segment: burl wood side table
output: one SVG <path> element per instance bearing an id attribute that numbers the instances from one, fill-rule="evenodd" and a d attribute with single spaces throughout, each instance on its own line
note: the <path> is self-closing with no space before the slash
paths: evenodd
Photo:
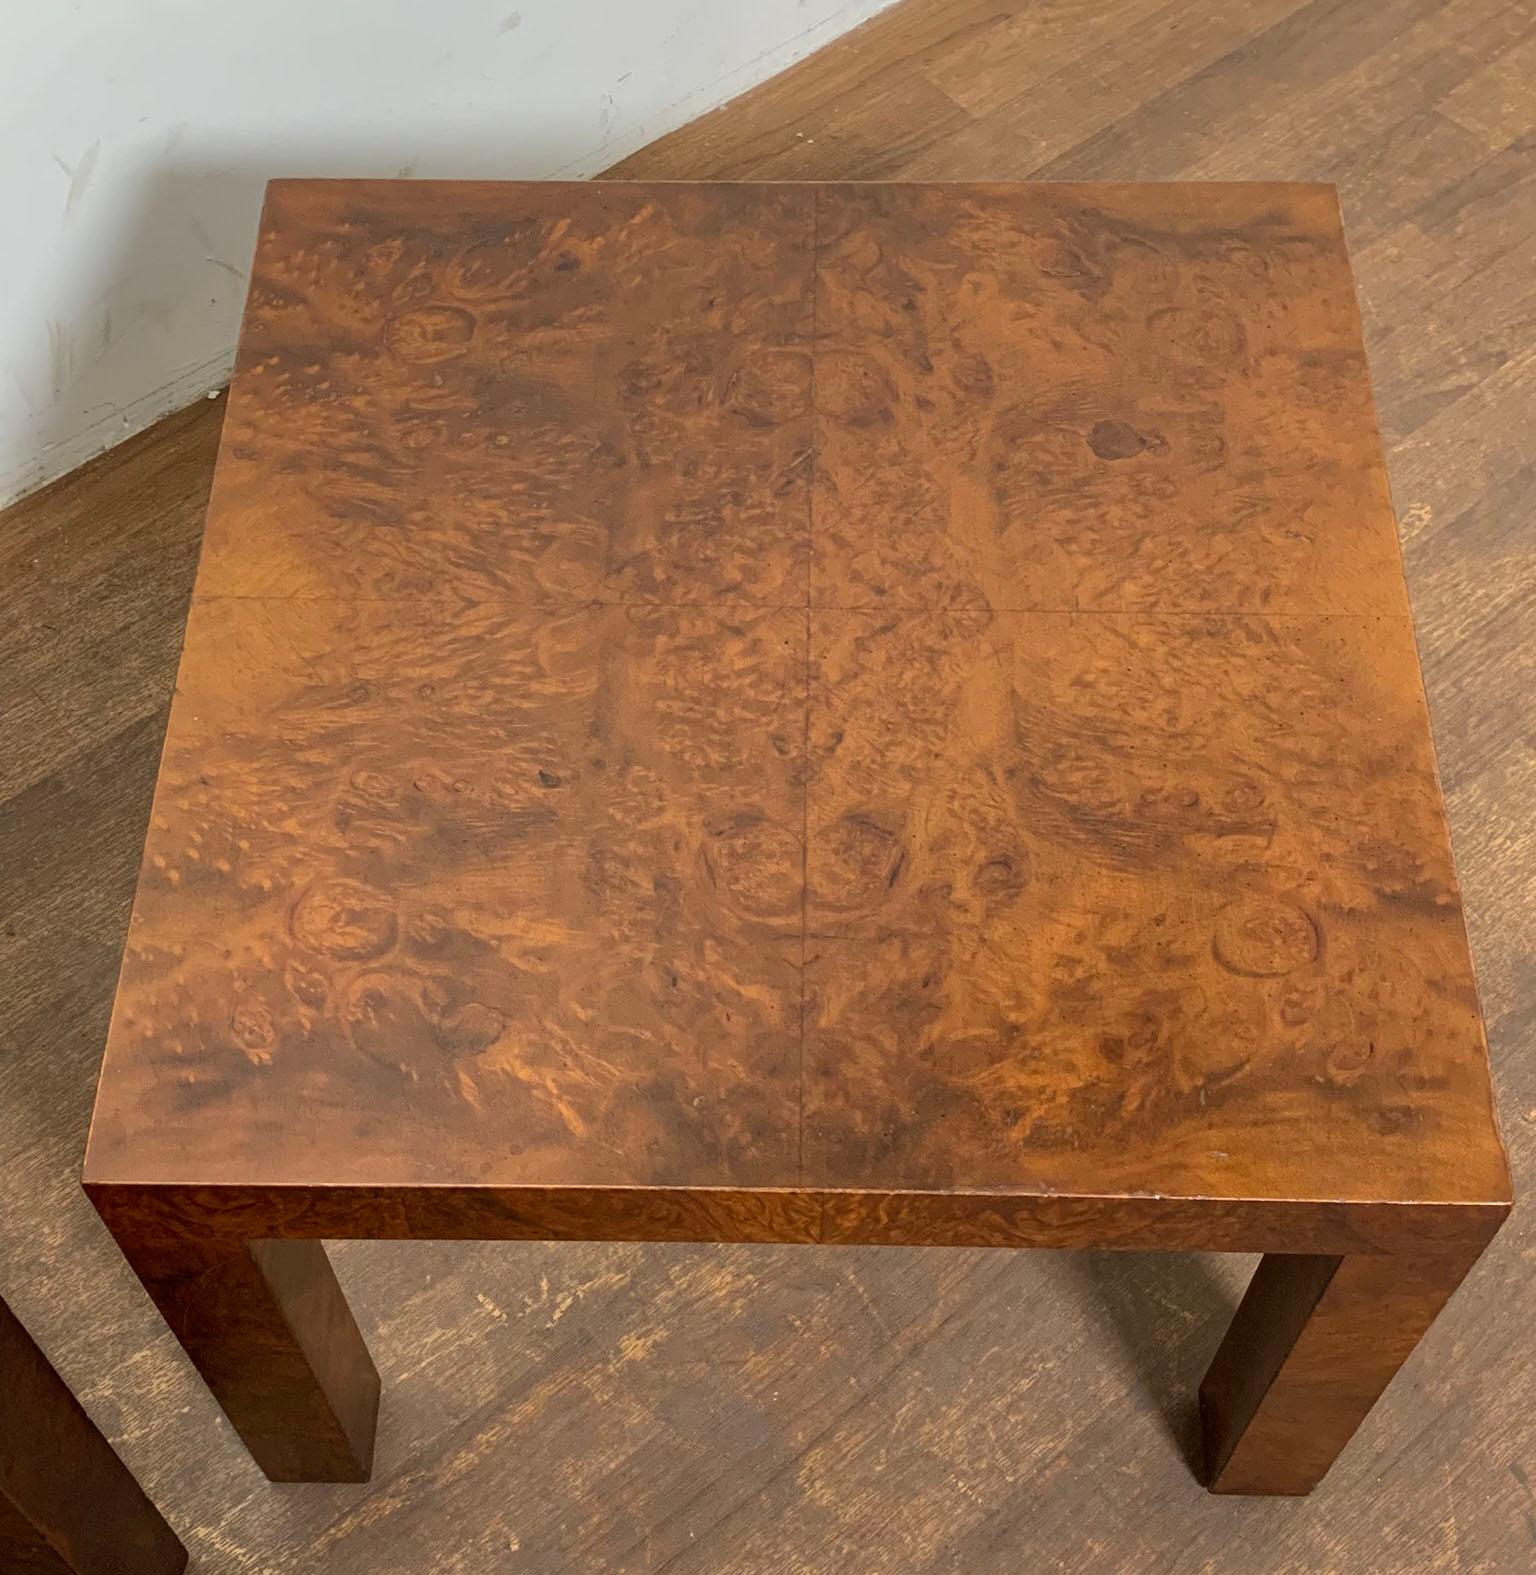
<path id="1" fill-rule="evenodd" d="M 1500 1224 L 1511 1199 L 1338 209 L 1327 186 L 707 185 L 283 182 L 270 188 L 195 596 L 85 1167 L 91 1196 L 258 1462 L 275 1479 L 362 1479 L 368 1472 L 379 1384 L 319 1238 L 542 1238 L 1240 1250 L 1267 1255 L 1201 1390 L 1212 1486 L 1224 1492 L 1303 1493 L 1315 1485 Z"/>
<path id="2" fill-rule="evenodd" d="M 8 1306 L 0 1300 L 0 1570 L 9 1575 L 180 1575 L 188 1557 L 180 1542 Z"/>

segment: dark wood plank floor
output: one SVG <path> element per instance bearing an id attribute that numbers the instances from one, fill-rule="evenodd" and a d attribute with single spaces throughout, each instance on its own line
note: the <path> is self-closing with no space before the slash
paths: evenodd
<path id="1" fill-rule="evenodd" d="M 0 1150 L 6 1199 L 0 1285 L 187 1542 L 199 1571 L 534 1571 L 735 1572 L 1526 1571 L 1536 1566 L 1536 1322 L 1530 1314 L 1536 1227 L 1516 1216 L 1323 1488 L 1306 1502 L 1208 1500 L 1187 1473 L 1188 1400 L 1250 1265 L 1226 1259 L 870 1250 L 344 1244 L 334 1257 L 387 1384 L 376 1477 L 368 1488 L 269 1486 L 240 1449 L 77 1191 L 76 1175 L 194 559 L 221 408 L 212 402 L 180 415 L 0 518 Z M 776 81 L 622 164 L 635 177 L 1319 178 L 1340 184 L 1361 289 L 1398 513 L 1518 1187 L 1536 1162 L 1536 457 L 1536 13 L 1528 0 L 911 0 Z"/>

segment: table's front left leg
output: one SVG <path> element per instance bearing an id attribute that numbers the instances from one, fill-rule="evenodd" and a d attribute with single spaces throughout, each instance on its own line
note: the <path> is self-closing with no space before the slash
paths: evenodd
<path id="1" fill-rule="evenodd" d="M 1209 1487 L 1219 1493 L 1285 1495 L 1305 1494 L 1316 1486 L 1476 1260 L 1477 1251 L 1446 1257 L 1265 1255 L 1201 1386 L 1200 1403 Z"/>
<path id="2" fill-rule="evenodd" d="M 262 1470 L 274 1481 L 364 1482 L 370 1473 L 380 1381 L 320 1241 L 295 1239 L 253 1241 L 156 1230 L 152 1221 L 120 1220 L 108 1215 L 108 1222 L 130 1263 Z"/>

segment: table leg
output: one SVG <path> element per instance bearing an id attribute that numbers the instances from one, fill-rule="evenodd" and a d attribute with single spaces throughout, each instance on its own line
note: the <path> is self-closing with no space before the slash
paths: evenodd
<path id="1" fill-rule="evenodd" d="M 64 1575 L 174 1575 L 185 1567 L 187 1555 L 173 1533 L 10 1310 L 0 1303 L 0 1482 L 0 1569 Z"/>
<path id="2" fill-rule="evenodd" d="M 156 1232 L 146 1224 L 132 1226 L 108 1217 L 120 1246 L 259 1466 L 272 1481 L 366 1481 L 370 1471 L 379 1396 L 379 1378 L 320 1242 L 309 1240 L 243 1240 Z"/>
<path id="3" fill-rule="evenodd" d="M 1468 1271 L 1477 1253 L 1448 1257 L 1265 1255 L 1201 1386 L 1200 1403 L 1209 1486 L 1217 1493 L 1300 1495 L 1316 1486 Z"/>

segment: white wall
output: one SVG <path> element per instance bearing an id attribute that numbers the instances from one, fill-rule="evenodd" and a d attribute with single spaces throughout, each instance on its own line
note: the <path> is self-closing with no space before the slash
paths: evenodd
<path id="1" fill-rule="evenodd" d="M 787 66 L 888 4 L 891 0 L 258 0 L 6 0 L 0 53 L 0 504 L 56 476 L 224 381 L 230 364 L 264 180 L 277 174 L 521 178 L 588 176 Z"/>

